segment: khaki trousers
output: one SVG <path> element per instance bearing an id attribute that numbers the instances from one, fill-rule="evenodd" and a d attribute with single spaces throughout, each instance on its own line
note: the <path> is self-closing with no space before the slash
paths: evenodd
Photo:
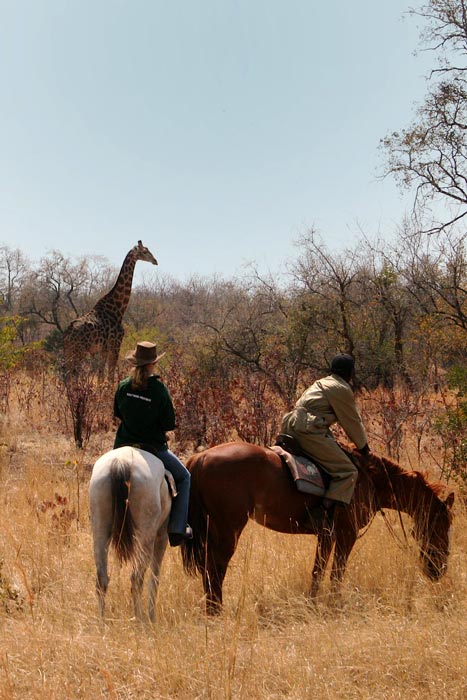
<path id="1" fill-rule="evenodd" d="M 294 410 L 283 418 L 281 432 L 291 435 L 296 438 L 302 449 L 319 463 L 331 477 L 331 481 L 324 497 L 348 504 L 352 498 L 358 475 L 358 471 L 356 467 L 334 439 L 329 430 L 320 430 L 302 431 L 296 428 L 296 422 L 294 418 Z"/>

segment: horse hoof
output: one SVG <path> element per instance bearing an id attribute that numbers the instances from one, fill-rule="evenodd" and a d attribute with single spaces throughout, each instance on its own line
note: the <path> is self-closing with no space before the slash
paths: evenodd
<path id="1" fill-rule="evenodd" d="M 222 611 L 222 604 L 214 602 L 215 601 L 207 601 L 206 604 L 206 614 L 210 616 L 219 616 Z"/>

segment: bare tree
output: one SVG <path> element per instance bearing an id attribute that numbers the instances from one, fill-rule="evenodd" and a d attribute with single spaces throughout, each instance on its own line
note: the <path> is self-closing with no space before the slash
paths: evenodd
<path id="1" fill-rule="evenodd" d="M 401 131 L 396 131 L 384 138 L 381 143 L 387 157 L 387 174 L 393 174 L 403 187 L 415 187 L 415 206 L 425 213 L 430 209 L 431 203 L 440 202 L 447 206 L 440 221 L 440 214 L 435 215 L 426 232 L 441 231 L 463 219 L 467 213 L 467 85 L 465 77 L 467 69 L 465 58 L 467 54 L 467 3 L 463 0 L 430 0 L 419 10 L 412 10 L 411 14 L 422 16 L 427 25 L 421 35 L 422 45 L 436 53 L 437 62 L 429 77 L 430 83 L 426 99 L 417 111 L 413 123 Z"/>
<path id="2" fill-rule="evenodd" d="M 13 249 L 7 246 L 0 246 L 0 295 L 3 308 L 7 314 L 15 313 L 17 309 L 18 298 L 30 272 L 30 265 L 29 261 L 20 249 Z"/>
<path id="3" fill-rule="evenodd" d="M 21 300 L 21 313 L 34 319 L 42 325 L 62 332 L 72 318 L 79 316 L 82 311 L 92 305 L 92 300 L 101 292 L 103 287 L 107 284 L 110 268 L 103 258 L 81 257 L 74 261 L 66 257 L 59 251 L 55 250 L 42 258 L 37 266 L 31 271 L 22 291 Z"/>
<path id="4" fill-rule="evenodd" d="M 362 329 L 359 334 L 365 339 L 367 348 L 365 352 L 366 370 L 368 374 L 373 374 L 372 384 L 381 382 L 385 386 L 393 385 L 398 377 L 410 385 L 412 380 L 408 365 L 406 348 L 410 343 L 414 319 L 418 314 L 414 301 L 407 287 L 406 277 L 400 272 L 400 251 L 394 249 L 392 255 L 388 256 L 384 247 L 380 242 L 372 243 L 367 242 L 364 267 L 361 277 L 362 296 L 366 325 L 366 332 Z"/>
<path id="5" fill-rule="evenodd" d="M 339 254 L 332 254 L 326 247 L 316 232 L 312 229 L 299 240 L 299 245 L 302 251 L 298 259 L 291 267 L 291 272 L 297 288 L 302 294 L 302 303 L 308 308 L 315 335 L 327 338 L 327 355 L 332 354 L 339 350 L 354 354 L 356 342 L 354 336 L 355 326 L 355 315 L 359 313 L 361 302 L 358 282 L 362 272 L 362 263 L 357 245 L 354 250 L 347 250 Z"/>
<path id="6" fill-rule="evenodd" d="M 467 258 L 466 241 L 464 235 L 451 233 L 428 238 L 419 233 L 410 232 L 400 233 L 399 247 L 404 253 L 399 259 L 399 271 L 405 278 L 408 291 L 415 301 L 419 312 L 436 319 L 439 325 L 448 328 L 456 327 L 467 332 Z"/>

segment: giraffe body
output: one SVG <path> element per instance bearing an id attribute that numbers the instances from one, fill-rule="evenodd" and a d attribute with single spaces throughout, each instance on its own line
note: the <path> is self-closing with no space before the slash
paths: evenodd
<path id="1" fill-rule="evenodd" d="M 157 261 L 149 250 L 138 240 L 138 245 L 134 246 L 126 256 L 115 284 L 111 290 L 101 298 L 97 302 L 91 310 L 82 316 L 72 321 L 65 331 L 63 338 L 63 351 L 65 376 L 68 377 L 77 372 L 86 357 L 94 355 L 99 355 L 99 367 L 102 372 L 107 365 L 109 379 L 113 379 L 121 345 L 124 336 L 123 319 L 130 297 L 135 265 L 138 260 L 146 261 L 157 266 Z"/>

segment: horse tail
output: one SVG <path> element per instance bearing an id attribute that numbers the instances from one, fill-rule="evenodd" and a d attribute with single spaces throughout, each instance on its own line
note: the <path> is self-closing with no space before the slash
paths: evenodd
<path id="1" fill-rule="evenodd" d="M 115 459 L 112 464 L 110 470 L 113 521 L 112 522 L 111 543 L 113 546 L 120 562 L 126 562 L 134 560 L 137 554 L 135 530 L 135 524 L 129 508 L 129 496 L 131 485 L 131 466 L 127 463 Z"/>
<path id="2" fill-rule="evenodd" d="M 193 576 L 197 573 L 203 573 L 205 567 L 206 551 L 209 521 L 208 515 L 202 499 L 200 487 L 200 469 L 204 460 L 204 455 L 202 453 L 191 456 L 188 460 L 186 465 L 191 474 L 190 501 L 188 519 L 193 531 L 193 535 L 192 539 L 182 541 L 181 552 L 184 569 L 186 573 Z"/>

